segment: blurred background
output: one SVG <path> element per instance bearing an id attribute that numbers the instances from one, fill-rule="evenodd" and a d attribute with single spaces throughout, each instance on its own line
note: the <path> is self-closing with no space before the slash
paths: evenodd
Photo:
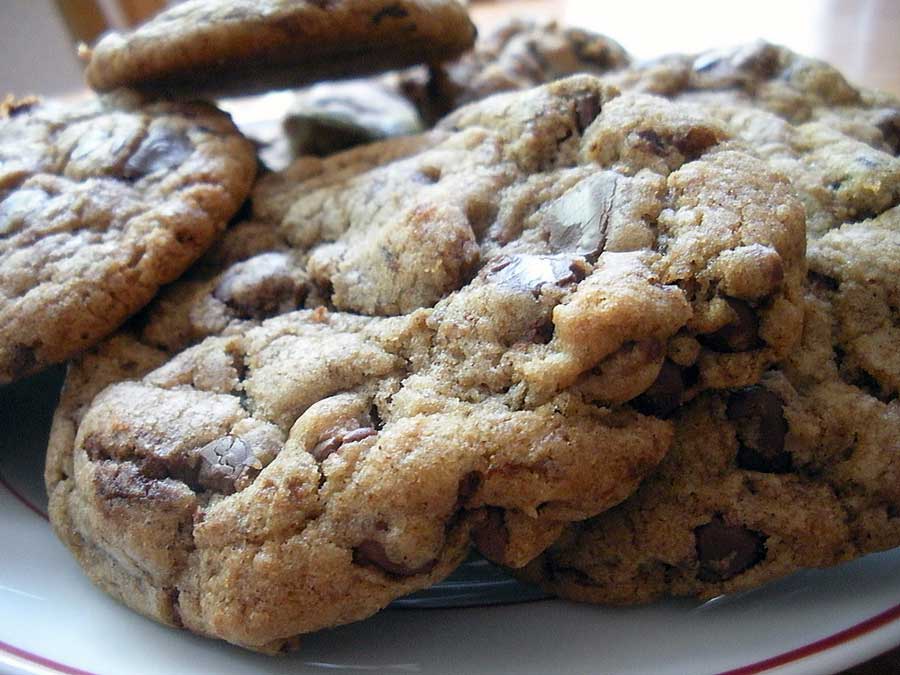
<path id="1" fill-rule="evenodd" d="M 692 52 L 744 42 L 760 37 L 836 64 L 853 82 L 900 93 L 900 0 L 756 0 L 752 2 L 724 2 L 720 0 L 626 0 L 622 2 L 602 2 L 598 0 L 470 0 L 471 11 L 483 33 L 512 15 L 554 18 L 563 23 L 584 27 L 613 37 L 637 57 L 650 57 L 673 51 Z M 0 61 L 0 95 L 7 93 L 52 95 L 78 91 L 83 87 L 80 64 L 75 54 L 78 42 L 93 43 L 105 29 L 130 27 L 173 2 L 168 0 L 0 0 L 0 44 L 4 45 L 4 59 Z"/>

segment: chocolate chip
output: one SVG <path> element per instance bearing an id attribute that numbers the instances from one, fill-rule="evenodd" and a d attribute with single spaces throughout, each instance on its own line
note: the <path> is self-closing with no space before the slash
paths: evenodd
<path id="1" fill-rule="evenodd" d="M 389 575 L 400 577 L 405 577 L 429 573 L 436 565 L 438 560 L 432 560 L 417 568 L 413 568 L 393 561 L 388 557 L 383 545 L 378 541 L 369 539 L 362 542 L 353 549 L 353 563 L 360 565 L 370 565 L 378 568 Z"/>
<path id="2" fill-rule="evenodd" d="M 366 426 L 347 431 L 333 433 L 322 439 L 309 451 L 316 461 L 321 462 L 340 448 L 343 444 L 357 442 L 374 435 L 378 432 L 372 427 Z"/>
<path id="3" fill-rule="evenodd" d="M 788 426 L 783 414 L 783 404 L 775 394 L 761 386 L 756 385 L 734 392 L 729 399 L 726 411 L 727 417 L 736 423 L 736 431 L 740 446 L 736 459 L 739 467 L 750 470 L 771 473 L 784 473 L 792 470 L 792 457 L 784 448 Z"/>
<path id="4" fill-rule="evenodd" d="M 839 288 L 839 284 L 838 280 L 826 275 L 814 272 L 809 272 L 808 277 L 809 284 L 814 290 L 835 291 Z"/>
<path id="5" fill-rule="evenodd" d="M 686 159 L 691 160 L 698 158 L 705 150 L 715 145 L 718 141 L 717 134 L 711 129 L 700 127 L 691 128 L 684 136 L 673 138 L 674 145 Z"/>
<path id="6" fill-rule="evenodd" d="M 666 145 L 658 134 L 654 130 L 648 129 L 637 132 L 638 137 L 645 142 L 645 144 L 652 153 L 661 156 L 666 154 Z"/>
<path id="7" fill-rule="evenodd" d="M 477 491 L 481 484 L 482 480 L 481 472 L 473 471 L 464 475 L 459 482 L 456 503 L 454 507 L 454 511 L 462 508 Z"/>
<path id="8" fill-rule="evenodd" d="M 563 285 L 577 281 L 577 271 L 573 269 L 573 260 L 565 256 L 544 256 L 524 254 L 500 258 L 486 269 L 486 276 L 496 283 L 518 291 L 527 291 L 539 296 L 541 286 L 549 284 Z"/>
<path id="9" fill-rule="evenodd" d="M 886 109 L 879 112 L 875 120 L 875 125 L 882 133 L 884 140 L 891 149 L 895 155 L 900 154 L 900 110 L 892 109 Z"/>
<path id="10" fill-rule="evenodd" d="M 575 98 L 575 110 L 578 129 L 579 133 L 583 133 L 588 126 L 594 121 L 601 111 L 601 104 L 599 95 L 596 93 L 586 93 Z"/>
<path id="11" fill-rule="evenodd" d="M 292 261 L 288 254 L 280 252 L 267 252 L 231 266 L 222 276 L 213 292 L 213 296 L 233 309 L 241 318 L 252 319 L 259 319 L 296 309 L 302 301 L 307 289 L 295 276 Z"/>
<path id="12" fill-rule="evenodd" d="M 235 481 L 248 471 L 262 469 L 262 464 L 253 454 L 250 447 L 241 437 L 226 435 L 211 442 L 201 448 L 198 453 L 201 460 L 201 465 L 198 477 L 199 484 L 205 488 L 217 491 L 223 494 L 232 494 L 235 490 Z"/>
<path id="13" fill-rule="evenodd" d="M 726 581 L 745 571 L 765 558 L 766 554 L 765 543 L 766 537 L 760 533 L 741 526 L 729 526 L 720 516 L 716 516 L 708 524 L 697 527 L 694 532 L 699 566 L 697 577 L 700 581 L 714 583 Z"/>
<path id="14" fill-rule="evenodd" d="M 498 564 L 504 563 L 509 542 L 509 533 L 506 527 L 504 510 L 493 507 L 487 507 L 480 515 L 471 532 L 472 541 L 480 553 L 489 560 Z"/>
<path id="15" fill-rule="evenodd" d="M 377 26 L 384 18 L 406 18 L 409 14 L 408 10 L 398 4 L 392 4 L 384 7 L 374 14 L 371 21 Z"/>
<path id="16" fill-rule="evenodd" d="M 123 168 L 122 177 L 128 180 L 136 180 L 155 172 L 174 168 L 184 162 L 193 152 L 193 146 L 189 138 L 181 130 L 175 130 L 165 126 L 151 126 L 147 136 L 128 160 Z"/>
<path id="17" fill-rule="evenodd" d="M 22 344 L 15 344 L 11 349 L 10 365 L 9 368 L 12 379 L 18 379 L 31 373 L 35 368 L 37 364 L 37 360 L 34 347 Z"/>
<path id="18" fill-rule="evenodd" d="M 633 404 L 636 409 L 645 414 L 663 418 L 668 416 L 680 406 L 685 388 L 681 370 L 677 365 L 667 359 L 663 363 L 657 378 L 651 386 L 639 396 L 633 400 Z"/>
<path id="19" fill-rule="evenodd" d="M 703 344 L 714 351 L 726 353 L 744 352 L 761 347 L 762 343 L 758 335 L 759 324 L 757 315 L 753 308 L 744 301 L 731 298 L 725 298 L 735 315 L 735 319 L 715 332 L 698 336 L 698 340 Z"/>
<path id="20" fill-rule="evenodd" d="M 549 244 L 552 250 L 576 253 L 584 255 L 590 259 L 596 259 L 605 246 L 609 217 L 611 212 L 617 185 L 618 175 L 613 172 L 603 171 L 584 179 L 549 205 L 545 213 L 545 227 L 549 233 Z"/>

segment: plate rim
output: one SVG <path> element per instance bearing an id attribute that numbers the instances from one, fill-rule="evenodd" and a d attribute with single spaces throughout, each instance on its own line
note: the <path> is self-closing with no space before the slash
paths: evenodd
<path id="1" fill-rule="evenodd" d="M 896 632 L 890 644 L 900 644 L 900 602 L 890 607 L 836 632 L 792 649 L 754 662 L 716 673 L 716 675 L 754 675 L 800 665 L 804 661 L 813 657 L 831 654 L 836 655 L 861 638 L 874 635 L 879 631 L 895 624 Z M 10 673 L 30 675 L 38 674 L 85 675 L 98 675 L 93 672 L 60 662 L 0 640 L 0 666 L 13 669 Z M 4 489 L 17 501 L 45 521 L 49 522 L 48 515 L 14 487 L 4 475 L 0 472 L 0 489 Z M 866 652 L 860 660 L 848 661 L 846 665 L 854 665 L 875 657 L 892 647 L 871 653 Z"/>

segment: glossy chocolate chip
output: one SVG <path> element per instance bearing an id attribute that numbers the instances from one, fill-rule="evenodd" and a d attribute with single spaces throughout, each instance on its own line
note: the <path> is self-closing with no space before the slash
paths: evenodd
<path id="1" fill-rule="evenodd" d="M 437 560 L 432 560 L 417 568 L 413 568 L 391 560 L 388 556 L 382 544 L 375 540 L 369 539 L 362 542 L 353 549 L 353 560 L 356 565 L 373 566 L 392 576 L 405 577 L 428 573 L 436 566 Z"/>
<path id="2" fill-rule="evenodd" d="M 734 392 L 729 399 L 726 412 L 728 418 L 734 422 L 740 447 L 736 459 L 738 466 L 745 469 L 769 473 L 787 473 L 793 468 L 791 454 L 784 449 L 788 426 L 783 414 L 783 404 L 775 394 L 761 386 L 752 386 Z"/>
<path id="3" fill-rule="evenodd" d="M 538 296 L 541 286 L 547 284 L 564 285 L 575 282 L 578 278 L 577 273 L 573 269 L 573 261 L 568 256 L 544 256 L 524 254 L 504 257 L 492 264 L 486 271 L 487 278 L 496 283 L 517 291 L 527 291 Z"/>
<path id="4" fill-rule="evenodd" d="M 633 401 L 634 406 L 642 413 L 659 417 L 667 417 L 681 405 L 685 387 L 681 370 L 678 366 L 669 360 L 665 360 L 655 381 L 648 389 Z"/>
<path id="5" fill-rule="evenodd" d="M 235 481 L 248 470 L 258 470 L 262 468 L 261 462 L 254 456 L 250 447 L 244 440 L 236 436 L 228 435 L 217 439 L 200 448 L 199 455 L 201 462 L 198 481 L 201 486 L 225 494 L 232 494 L 235 490 Z"/>
<path id="6" fill-rule="evenodd" d="M 594 93 L 590 93 L 578 97 L 575 102 L 575 108 L 577 124 L 579 133 L 583 133 L 586 128 L 594 121 L 601 111 L 601 102 L 598 94 Z"/>
<path id="7" fill-rule="evenodd" d="M 319 440 L 315 446 L 310 450 L 310 454 L 320 463 L 330 455 L 337 451 L 342 445 L 359 441 L 374 435 L 378 432 L 372 427 L 368 426 L 364 426 L 348 431 L 334 432 Z"/>
<path id="8" fill-rule="evenodd" d="M 545 227 L 549 234 L 548 242 L 552 250 L 560 252 L 568 252 L 584 255 L 590 259 L 595 259 L 602 251 L 606 241 L 609 218 L 617 185 L 618 175 L 613 172 L 603 171 L 587 177 L 550 204 L 545 211 Z"/>
<path id="9" fill-rule="evenodd" d="M 732 353 L 749 351 L 761 347 L 762 343 L 758 335 L 759 321 L 755 311 L 748 303 L 732 298 L 726 298 L 728 303 L 735 315 L 735 319 L 715 332 L 698 336 L 702 344 L 715 351 L 725 353 Z"/>
<path id="10" fill-rule="evenodd" d="M 697 577 L 700 581 L 714 583 L 726 581 L 745 571 L 764 559 L 766 555 L 765 543 L 766 537 L 760 533 L 738 525 L 729 525 L 720 517 L 716 515 L 710 522 L 695 529 L 696 550 L 699 566 Z"/>
<path id="11" fill-rule="evenodd" d="M 188 137 L 182 131 L 159 125 L 151 127 L 147 136 L 128 160 L 123 168 L 122 175 L 126 180 L 136 180 L 155 172 L 172 169 L 183 163 L 188 156 L 193 152 L 193 147 Z"/>
<path id="12" fill-rule="evenodd" d="M 503 509 L 488 507 L 481 514 L 471 532 L 472 541 L 480 553 L 489 560 L 498 564 L 504 563 L 509 542 L 509 534 L 505 524 L 505 517 Z"/>

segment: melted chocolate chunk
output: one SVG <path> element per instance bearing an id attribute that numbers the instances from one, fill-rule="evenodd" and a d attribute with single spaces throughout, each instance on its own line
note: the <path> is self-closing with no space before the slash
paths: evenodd
<path id="1" fill-rule="evenodd" d="M 720 516 L 716 516 L 707 524 L 695 528 L 696 549 L 699 566 L 697 577 L 700 581 L 714 583 L 726 581 L 745 571 L 766 558 L 765 535 L 741 526 L 733 526 L 726 524 Z"/>
<path id="2" fill-rule="evenodd" d="M 744 352 L 759 348 L 763 344 L 758 335 L 759 325 L 758 317 L 752 307 L 743 301 L 732 298 L 726 298 L 728 303 L 736 316 L 735 320 L 712 333 L 698 336 L 698 340 L 707 347 L 717 352 L 728 353 Z"/>
<path id="3" fill-rule="evenodd" d="M 788 426 L 783 414 L 783 405 L 780 399 L 773 393 L 761 386 L 751 386 L 733 393 L 729 400 L 726 412 L 728 418 L 736 423 L 736 431 L 740 446 L 736 458 L 738 466 L 745 469 L 769 473 L 784 473 L 792 470 L 792 457 L 784 448 Z"/>
<path id="4" fill-rule="evenodd" d="M 575 102 L 575 108 L 577 124 L 579 133 L 583 133 L 588 126 L 594 121 L 601 111 L 601 105 L 599 97 L 595 92 L 578 97 Z"/>
<path id="5" fill-rule="evenodd" d="M 122 176 L 127 180 L 137 180 L 157 171 L 169 170 L 183 163 L 193 152 L 193 146 L 190 140 L 183 132 L 174 130 L 164 126 L 152 126 L 147 136 L 123 167 Z"/>
<path id="6" fill-rule="evenodd" d="M 262 464 L 253 454 L 249 445 L 240 437 L 228 435 L 217 439 L 200 448 L 199 453 L 201 463 L 198 479 L 199 484 L 204 487 L 225 494 L 232 494 L 235 490 L 235 483 L 245 472 L 262 469 Z"/>
<path id="7" fill-rule="evenodd" d="M 677 365 L 667 359 L 663 363 L 657 378 L 651 386 L 633 401 L 634 406 L 642 413 L 664 418 L 668 416 L 680 406 L 685 388 L 681 370 Z"/>
<path id="8" fill-rule="evenodd" d="M 419 567 L 414 568 L 392 561 L 388 556 L 382 544 L 375 540 L 370 539 L 362 542 L 353 549 L 353 560 L 355 564 L 366 566 L 373 566 L 392 576 L 405 577 L 429 573 L 436 565 L 438 560 L 432 560 Z"/>
<path id="9" fill-rule="evenodd" d="M 603 171 L 584 179 L 548 206 L 546 213 L 546 222 L 545 226 L 549 233 L 549 245 L 553 251 L 577 253 L 594 260 L 602 251 L 606 242 L 608 223 L 616 190 L 618 175 L 608 171 Z"/>
<path id="10" fill-rule="evenodd" d="M 504 510 L 493 507 L 488 507 L 484 511 L 472 530 L 471 535 L 473 542 L 480 553 L 489 560 L 498 564 L 504 564 L 506 552 L 509 542 L 509 533 L 506 527 Z"/>
<path id="11" fill-rule="evenodd" d="M 364 426 L 348 431 L 341 431 L 333 433 L 319 440 L 317 444 L 309 451 L 313 458 L 320 462 L 324 461 L 327 457 L 337 451 L 342 445 L 359 441 L 374 435 L 378 432 L 372 426 Z"/>
<path id="12" fill-rule="evenodd" d="M 548 284 L 564 285 L 578 281 L 578 274 L 573 268 L 573 260 L 565 256 L 544 256 L 523 254 L 504 257 L 497 261 L 486 270 L 486 276 L 494 282 L 517 291 L 527 291 L 539 296 L 541 286 Z"/>

